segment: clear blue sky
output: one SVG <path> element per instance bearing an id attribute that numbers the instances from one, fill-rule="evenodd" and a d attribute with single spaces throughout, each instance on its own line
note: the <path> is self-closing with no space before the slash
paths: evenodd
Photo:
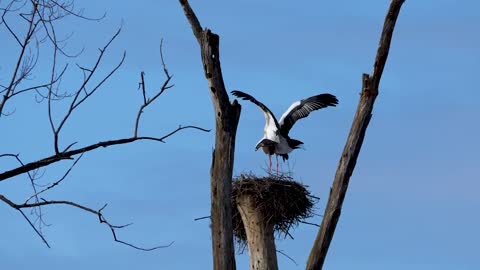
<path id="1" fill-rule="evenodd" d="M 433 1 L 406 1 L 399 17 L 373 116 L 349 189 L 325 269 L 479 269 L 480 218 L 477 213 L 480 207 L 479 158 L 480 144 L 478 74 L 480 68 L 479 3 L 474 1 L 437 0 Z M 214 134 L 186 131 L 169 139 L 167 143 L 140 142 L 88 153 L 64 183 L 46 196 L 50 199 L 69 199 L 97 208 L 108 202 L 105 214 L 113 223 L 135 222 L 133 226 L 118 232 L 121 239 L 146 247 L 176 241 L 170 248 L 149 252 L 137 251 L 112 241 L 110 231 L 89 214 L 63 206 L 44 208 L 49 226 L 44 232 L 53 248 L 47 249 L 19 214 L 4 204 L 0 204 L 0 259 L 3 269 L 210 269 L 212 264 L 209 222 L 192 220 L 209 214 L 209 170 Z M 296 99 L 328 91 L 339 98 L 340 106 L 316 112 L 293 129 L 291 136 L 304 141 L 306 150 L 292 153 L 290 162 L 295 178 L 303 182 L 320 198 L 318 213 L 322 214 L 336 167 L 358 101 L 362 72 L 371 72 L 383 20 L 389 1 L 252 1 L 190 1 L 203 26 L 221 35 L 221 59 L 226 86 L 229 90 L 240 89 L 253 94 L 279 115 Z M 62 34 L 74 32 L 68 47 L 72 52 L 85 46 L 85 53 L 74 61 L 84 65 L 91 63 L 97 51 L 122 22 L 122 33 L 108 54 L 103 71 L 115 64 L 124 49 L 128 52 L 126 62 L 116 75 L 72 117 L 61 138 L 62 146 L 77 140 L 82 145 L 131 135 L 135 114 L 141 99 L 137 89 L 140 72 L 145 70 L 148 88 L 155 90 L 163 81 L 158 49 L 162 37 L 168 70 L 173 74 L 175 86 L 145 112 L 139 132 L 144 135 L 161 136 L 183 123 L 214 129 L 212 106 L 201 64 L 198 45 L 177 1 L 78 1 L 77 5 L 86 8 L 85 14 L 95 16 L 108 12 L 106 19 L 99 23 L 68 19 L 59 28 Z M 33 96 L 23 96 L 6 107 L 17 111 L 0 121 L 0 152 L 20 153 L 27 162 L 49 155 L 53 151 L 45 104 L 35 104 Z M 237 139 L 235 175 L 249 170 L 263 175 L 267 159 L 262 153 L 252 151 L 262 134 L 263 116 L 254 105 L 244 103 Z M 296 238 L 277 241 L 277 247 L 296 260 L 299 266 L 279 255 L 280 269 L 303 269 L 318 228 L 302 224 L 291 234 Z M 3 85 L 10 74 L 10 64 L 18 50 L 3 27 L 0 31 L 1 49 L 0 80 Z M 20 202 L 30 192 L 27 179 L 22 176 L 0 183 L 0 192 Z M 63 173 L 70 163 L 64 162 L 48 168 L 42 181 L 49 183 Z M 80 82 L 74 66 L 62 86 L 69 90 Z M 248 257 L 244 254 L 237 256 L 237 269 L 247 269 Z M 1 159 L 0 171 L 12 168 L 13 162 Z M 48 74 L 40 72 L 32 79 L 40 80 Z M 313 217 L 309 222 L 320 223 L 320 217 Z"/>

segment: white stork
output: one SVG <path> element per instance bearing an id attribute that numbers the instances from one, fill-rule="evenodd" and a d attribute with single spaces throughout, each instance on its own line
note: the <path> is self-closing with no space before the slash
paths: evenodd
<path id="1" fill-rule="evenodd" d="M 264 129 L 264 136 L 257 144 L 255 150 L 262 148 L 263 152 L 269 156 L 269 173 L 271 173 L 271 167 L 272 163 L 271 156 L 275 153 L 277 162 L 276 166 L 277 176 L 278 174 L 278 156 L 282 156 L 284 161 L 288 159 L 288 154 L 295 149 L 299 148 L 304 142 L 290 138 L 288 134 L 290 130 L 296 122 L 298 120 L 306 117 L 313 111 L 330 106 L 336 106 L 338 102 L 337 98 L 333 95 L 327 93 L 314 96 L 298 101 L 294 102 L 278 121 L 270 109 L 250 95 L 240 91 L 236 90 L 231 92 L 235 96 L 244 100 L 250 101 L 263 110 L 266 123 Z"/>

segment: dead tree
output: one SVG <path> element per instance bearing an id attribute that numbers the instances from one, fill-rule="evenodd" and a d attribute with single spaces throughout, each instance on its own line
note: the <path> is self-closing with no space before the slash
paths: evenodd
<path id="1" fill-rule="evenodd" d="M 208 29 L 202 29 L 201 25 L 199 21 L 187 0 L 179 0 L 180 3 L 189 22 L 195 36 L 200 46 L 201 55 L 205 76 L 207 80 L 215 113 L 216 131 L 215 148 L 213 152 L 211 168 L 211 202 L 212 242 L 214 269 L 219 270 L 228 270 L 235 269 L 235 264 L 232 223 L 232 207 L 231 200 L 232 186 L 231 184 L 234 161 L 235 141 L 236 132 L 241 110 L 240 105 L 235 101 L 231 104 L 224 83 L 220 64 L 219 43 L 219 36 Z"/>
<path id="2" fill-rule="evenodd" d="M 48 119 L 53 141 L 52 153 L 43 157 L 29 162 L 24 161 L 21 153 L 0 153 L 0 159 L 13 159 L 17 165 L 0 172 L 0 181 L 12 181 L 20 176 L 25 176 L 30 180 L 32 195 L 22 202 L 16 202 L 9 198 L 8 194 L 0 194 L 0 200 L 20 213 L 46 245 L 50 246 L 42 232 L 43 219 L 42 208 L 46 206 L 65 205 L 91 213 L 109 228 L 115 241 L 139 249 L 146 251 L 168 246 L 164 245 L 151 248 L 138 247 L 117 238 L 116 230 L 130 225 L 113 225 L 104 216 L 105 205 L 96 209 L 68 200 L 54 200 L 43 197 L 65 180 L 74 167 L 84 155 L 91 151 L 111 146 L 131 143 L 143 140 L 155 141 L 164 143 L 167 138 L 185 129 L 208 130 L 195 126 L 179 126 L 167 134 L 160 136 L 140 136 L 138 131 L 142 113 L 167 90 L 173 87 L 171 83 L 172 76 L 168 72 L 163 58 L 162 45 L 160 45 L 160 59 L 165 77 L 164 82 L 152 95 L 146 86 L 144 72 L 140 75 L 139 91 L 141 98 L 137 115 L 132 117 L 133 126 L 131 136 L 92 143 L 77 147 L 77 142 L 62 142 L 62 132 L 70 121 L 72 114 L 76 113 L 78 108 L 89 101 L 115 73 L 123 63 L 126 56 L 125 51 L 112 70 L 103 71 L 103 59 L 108 50 L 120 33 L 120 27 L 104 46 L 100 47 L 96 60 L 88 66 L 76 64 L 76 71 L 83 75 L 83 80 L 77 85 L 69 85 L 64 87 L 61 83 L 70 71 L 69 60 L 78 58 L 82 53 L 68 53 L 65 45 L 68 40 L 57 31 L 57 26 L 65 17 L 69 16 L 88 21 L 99 21 L 104 17 L 90 18 L 75 9 L 73 1 L 41 0 L 14 0 L 0 3 L 1 20 L 0 24 L 18 46 L 18 52 L 2 52 L 17 56 L 11 68 L 11 74 L 6 83 L 0 84 L 0 120 L 6 117 L 15 117 L 15 101 L 18 96 L 32 94 L 40 105 L 46 106 L 48 110 Z M 41 186 L 37 183 L 41 177 L 39 170 L 61 162 L 71 162 L 71 167 L 57 179 Z M 41 50 L 43 55 L 50 51 L 51 65 L 47 76 L 42 83 L 32 79 L 33 75 L 39 74 L 37 64 Z M 24 213 L 25 209 L 32 209 L 37 222 L 32 222 L 31 218 Z M 66 104 L 67 110 L 62 114 L 55 105 L 62 103 Z M 70 92 L 62 89 L 76 89 Z"/>
<path id="3" fill-rule="evenodd" d="M 339 219 L 343 202 L 346 194 L 350 178 L 352 174 L 365 136 L 366 130 L 371 119 L 374 103 L 378 93 L 379 84 L 388 55 L 395 24 L 404 0 L 392 0 L 384 21 L 383 30 L 380 39 L 372 75 L 363 74 L 362 79 L 362 89 L 359 102 L 350 131 L 343 152 L 341 156 L 322 221 L 320 228 L 308 259 L 307 266 L 307 270 L 322 269 L 327 253 L 335 231 L 336 225 Z"/>

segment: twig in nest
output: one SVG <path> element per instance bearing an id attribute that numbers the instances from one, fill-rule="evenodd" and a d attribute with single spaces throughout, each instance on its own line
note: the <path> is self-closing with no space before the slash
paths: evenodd
<path id="1" fill-rule="evenodd" d="M 233 205 L 236 205 L 236 199 L 241 195 L 247 194 L 253 197 L 257 207 L 262 211 L 265 218 L 270 224 L 274 224 L 274 231 L 279 234 L 293 238 L 289 232 L 292 227 L 296 226 L 300 222 L 307 218 L 313 216 L 313 208 L 315 200 L 305 186 L 293 180 L 290 176 L 284 175 L 276 176 L 272 175 L 265 177 L 257 177 L 251 174 L 243 174 L 236 178 L 233 183 L 232 200 Z M 235 206 L 232 212 L 234 232 L 238 244 L 243 247 L 246 243 L 246 234 L 242 219 L 238 210 Z"/>
<path id="2" fill-rule="evenodd" d="M 300 223 L 306 224 L 318 227 L 319 227 L 321 226 L 317 224 L 304 221 L 300 221 Z"/>

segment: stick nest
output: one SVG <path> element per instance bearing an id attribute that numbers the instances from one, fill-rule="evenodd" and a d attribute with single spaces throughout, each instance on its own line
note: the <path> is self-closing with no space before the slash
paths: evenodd
<path id="1" fill-rule="evenodd" d="M 263 213 L 265 219 L 270 223 L 274 225 L 274 230 L 276 234 L 287 236 L 291 228 L 297 226 L 300 221 L 313 216 L 313 211 L 312 209 L 317 198 L 311 195 L 305 186 L 295 181 L 290 176 L 276 176 L 272 175 L 265 177 L 260 177 L 250 174 L 243 174 L 234 179 L 232 194 L 232 212 L 234 233 L 238 242 L 241 246 L 245 246 L 247 238 L 245 230 L 241 216 L 236 206 L 236 199 L 241 195 L 248 195 L 253 197 L 257 208 Z"/>

